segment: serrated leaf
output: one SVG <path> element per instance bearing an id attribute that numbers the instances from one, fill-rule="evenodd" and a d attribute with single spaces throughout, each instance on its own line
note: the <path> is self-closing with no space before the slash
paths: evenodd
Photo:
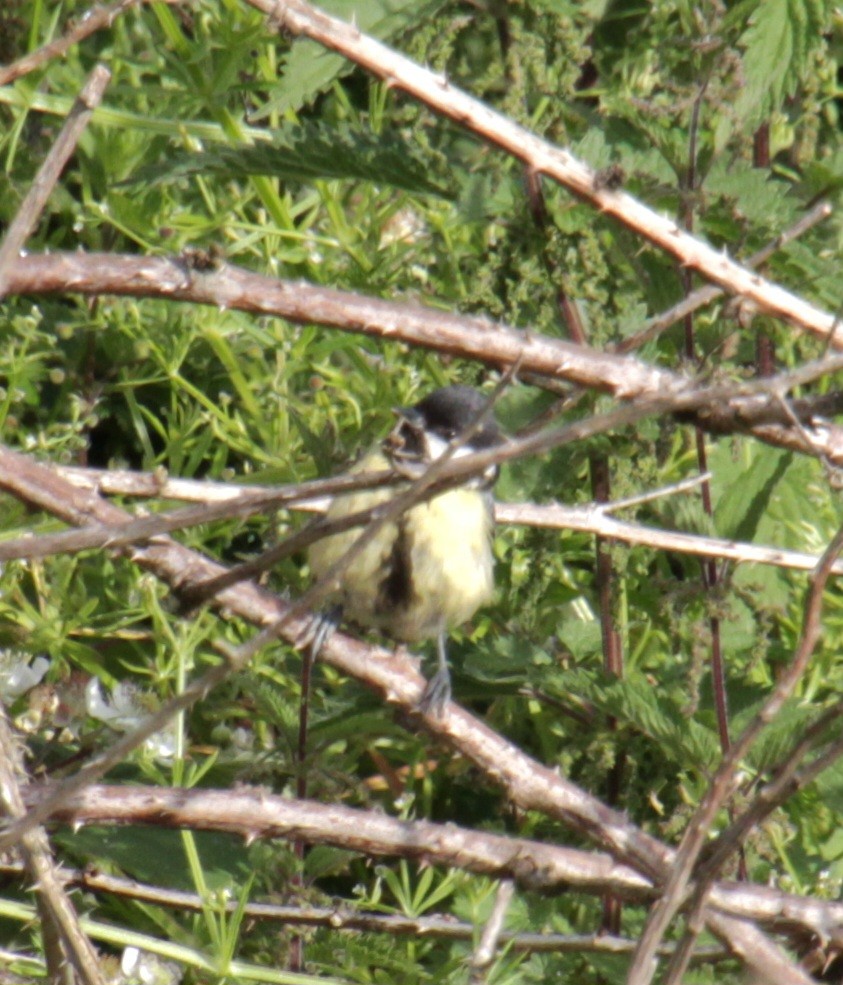
<path id="1" fill-rule="evenodd" d="M 787 209 L 785 221 L 792 222 L 790 211 L 793 206 L 792 197 L 788 198 L 790 188 L 767 171 L 720 157 L 707 174 L 705 185 L 708 194 L 717 193 L 735 201 L 742 216 L 763 225 L 769 225 L 776 220 L 780 211 Z"/>
<path id="2" fill-rule="evenodd" d="M 240 147 L 219 147 L 200 153 L 176 152 L 166 162 L 141 169 L 131 178 L 131 183 L 156 184 L 194 175 L 214 173 L 228 179 L 251 175 L 267 175 L 305 182 L 321 179 L 350 179 L 371 181 L 381 186 L 388 185 L 416 193 L 427 193 L 450 199 L 454 193 L 431 179 L 432 161 L 421 154 L 415 144 L 405 140 L 398 133 L 378 134 L 345 126 L 331 127 L 310 123 L 302 126 L 290 126 L 274 133 L 271 143 Z"/>
<path id="3" fill-rule="evenodd" d="M 254 116 L 258 120 L 273 112 L 283 113 L 291 109 L 297 110 L 308 104 L 337 78 L 352 71 L 356 66 L 343 57 L 308 39 L 298 39 L 284 60 L 279 85 L 261 111 Z M 364 0 L 326 0 L 318 5 L 325 13 L 356 25 L 361 31 L 378 40 L 385 41 L 425 21 L 443 5 L 442 0 Z"/>
<path id="4" fill-rule="evenodd" d="M 569 671 L 553 677 L 557 684 L 589 701 L 603 712 L 616 718 L 619 722 L 631 725 L 639 732 L 652 738 L 673 761 L 689 757 L 699 769 L 709 769 L 719 758 L 719 741 L 714 731 L 686 716 L 655 689 L 649 679 L 631 674 L 622 680 L 580 671 Z"/>
<path id="5" fill-rule="evenodd" d="M 719 496 L 715 508 L 716 527 L 720 536 L 751 542 L 755 536 L 758 526 L 777 488 L 792 460 L 791 453 L 768 447 L 754 445 L 745 447 L 745 454 L 750 461 L 733 462 L 724 455 L 714 469 L 718 485 L 725 487 Z"/>
<path id="6" fill-rule="evenodd" d="M 838 759 L 817 776 L 815 783 L 825 805 L 839 814 L 843 812 L 843 762 Z"/>
<path id="7" fill-rule="evenodd" d="M 817 0 L 765 0 L 757 4 L 749 19 L 748 27 L 740 38 L 739 45 L 743 52 L 742 59 L 744 78 L 743 90 L 735 103 L 734 109 L 739 121 L 752 130 L 757 126 L 773 107 L 780 105 L 785 97 L 792 94 L 800 76 L 806 70 L 811 51 L 820 42 L 822 26 L 829 15 L 825 5 Z"/>

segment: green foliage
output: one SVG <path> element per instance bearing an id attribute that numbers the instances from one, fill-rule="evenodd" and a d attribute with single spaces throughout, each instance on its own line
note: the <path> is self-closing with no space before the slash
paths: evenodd
<path id="1" fill-rule="evenodd" d="M 811 67 L 811 57 L 821 46 L 822 31 L 833 9 L 832 4 L 818 0 L 774 0 L 767 2 L 745 0 L 733 8 L 726 20 L 727 25 L 742 28 L 738 38 L 745 84 L 735 104 L 737 120 L 754 129 L 771 113 L 776 112 L 786 97 L 792 96 Z"/>
<path id="2" fill-rule="evenodd" d="M 251 147 L 224 147 L 203 153 L 183 152 L 158 165 L 142 168 L 133 175 L 133 183 L 148 185 L 158 182 L 213 174 L 221 179 L 242 178 L 247 175 L 266 175 L 299 182 L 330 178 L 368 181 L 418 193 L 427 192 L 444 197 L 452 197 L 445 188 L 431 180 L 429 173 L 435 162 L 422 157 L 413 143 L 399 134 L 380 135 L 351 130 L 347 125 L 341 124 L 330 128 L 312 122 L 273 133 L 270 143 Z"/>
<path id="3" fill-rule="evenodd" d="M 278 37 L 255 10 L 236 0 L 201 0 L 192 6 L 136 5 L 60 59 L 0 90 L 0 223 L 10 222 L 91 66 L 105 60 L 114 79 L 26 248 L 166 255 L 201 249 L 263 273 L 500 319 L 537 333 L 565 336 L 559 294 L 576 302 L 591 346 L 602 347 L 630 336 L 685 293 L 685 274 L 667 257 L 545 180 L 540 223 L 519 163 L 310 41 Z M 821 193 L 839 204 L 843 167 L 839 128 L 839 20 L 823 0 L 676 1 L 532 0 L 500 5 L 337 0 L 325 6 L 597 168 L 661 212 L 690 220 L 700 237 L 744 257 L 785 231 Z M 751 719 L 792 655 L 800 630 L 806 575 L 756 565 L 720 566 L 716 588 L 705 583 L 699 558 L 612 543 L 611 618 L 626 659 L 622 679 L 605 672 L 593 538 L 587 534 L 511 527 L 496 533 L 498 600 L 451 640 L 456 696 L 527 752 L 600 796 L 619 775 L 618 808 L 655 835 L 678 839 L 719 758 L 719 738 L 709 661 L 711 624 L 721 630 L 732 736 Z M 496 369 L 361 335 L 151 299 L 67 297 L 5 298 L 0 326 L 0 436 L 6 444 L 60 465 L 163 469 L 173 476 L 259 483 L 300 481 L 336 471 L 390 428 L 391 410 L 448 381 L 490 387 Z M 199 893 L 202 911 L 194 914 L 108 896 L 84 899 L 115 954 L 138 932 L 150 948 L 190 966 L 191 981 L 282 980 L 297 932 L 243 917 L 244 901 L 280 899 L 420 917 L 448 913 L 483 927 L 496 887 L 484 877 L 323 846 L 299 858 L 286 843 L 132 828 L 96 828 L 55 834 L 63 861 Z M 33 769 L 55 771 L 113 742 L 116 725 L 91 714 L 85 688 L 97 681 L 112 705 L 126 683 L 141 709 L 156 707 L 212 661 L 219 638 L 238 643 L 254 630 L 211 613 L 185 615 L 126 557 L 92 551 L 4 566 L 0 575 L 0 666 L 48 658 L 45 682 L 10 702 L 11 713 L 28 734 Z M 569 844 L 572 834 L 547 818 L 512 813 L 493 786 L 410 730 L 369 693 L 328 666 L 315 667 L 305 770 L 310 797 Z M 145 747 L 110 777 L 113 782 L 229 788 L 246 782 L 297 795 L 300 657 L 279 644 L 185 715 L 171 737 L 173 757 Z M 819 462 L 738 436 L 708 438 L 714 516 L 704 513 L 697 491 L 641 503 L 620 514 L 639 523 L 818 553 L 842 521 L 839 503 Z M 698 469 L 695 435 L 684 423 L 664 420 L 507 465 L 497 489 L 501 499 L 587 503 L 594 459 L 606 458 L 616 499 L 674 483 Z M 841 769 L 836 763 L 752 833 L 746 858 L 751 878 L 833 898 L 843 880 Z M 344 935 L 326 927 L 305 932 L 307 972 L 353 982 L 463 982 L 473 945 L 429 936 Z M 732 380 L 753 376 L 758 337 L 769 339 L 781 368 L 818 356 L 820 344 L 766 318 L 740 325 L 730 304 L 719 300 L 695 316 L 696 368 L 685 358 L 683 325 L 673 326 L 638 354 L 652 363 Z M 828 591 L 822 639 L 796 695 L 750 753 L 732 807 L 740 807 L 842 688 L 843 604 L 836 586 Z M 773 254 L 764 273 L 832 310 L 839 307 L 839 208 L 835 217 Z M 621 981 L 626 959 L 608 955 L 526 954 L 503 948 L 488 977 L 494 983 Z M 552 898 L 520 890 L 507 915 L 508 930 L 592 935 L 600 926 L 600 902 L 571 892 Z M 205 525 L 180 535 L 186 544 L 229 562 L 248 556 L 301 526 L 300 516 L 285 514 Z M 0 9 L 0 61 L 55 38 L 88 4 L 15 0 Z M 549 394 L 518 383 L 504 395 L 498 416 L 512 433 L 552 405 Z M 31 947 L 24 889 L 4 888 L 0 936 L 21 952 Z M 5 498 L 0 503 L 2 537 L 54 532 L 60 525 Z M 268 574 L 270 587 L 297 598 L 309 582 L 304 558 L 296 555 Z M 585 395 L 562 412 L 564 422 L 605 407 L 607 398 Z M 761 127 L 770 139 L 770 166 L 754 157 L 753 135 Z M 631 938 L 641 931 L 643 909 L 626 907 L 623 930 Z M 725 963 L 693 980 L 739 980 Z"/>
<path id="4" fill-rule="evenodd" d="M 282 81 L 275 88 L 257 118 L 290 110 L 298 111 L 324 93 L 338 76 L 347 74 L 350 66 L 342 57 L 307 39 L 297 39 L 281 61 Z M 386 41 L 423 23 L 444 5 L 442 0 L 390 0 L 369 0 L 362 5 L 350 0 L 329 0 L 320 7 L 328 14 L 355 23 L 360 30 L 379 40 Z"/>

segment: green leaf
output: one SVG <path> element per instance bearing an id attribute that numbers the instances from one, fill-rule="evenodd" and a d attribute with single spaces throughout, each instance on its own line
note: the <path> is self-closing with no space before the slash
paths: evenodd
<path id="1" fill-rule="evenodd" d="M 683 713 L 656 689 L 646 677 L 630 673 L 623 680 L 577 670 L 553 675 L 557 687 L 586 699 L 606 714 L 614 716 L 619 722 L 631 725 L 639 732 L 655 740 L 671 761 L 680 761 L 688 756 L 699 769 L 708 769 L 719 758 L 719 748 L 716 733 Z"/>
<path id="2" fill-rule="evenodd" d="M 767 509 L 776 490 L 792 460 L 791 453 L 759 445 L 746 445 L 744 461 L 735 462 L 723 455 L 719 455 L 716 469 L 717 485 L 725 487 L 719 496 L 715 508 L 716 527 L 720 535 L 737 540 L 752 541 L 762 517 Z"/>
<path id="3" fill-rule="evenodd" d="M 255 118 L 260 119 L 274 112 L 279 113 L 300 109 L 329 87 L 335 79 L 352 71 L 355 66 L 343 57 L 308 39 L 296 40 L 284 61 L 281 81 L 274 93 Z M 356 25 L 361 31 L 378 40 L 386 41 L 418 24 L 423 23 L 443 5 L 442 0 L 369 0 L 363 3 L 358 0 L 328 0 L 319 5 L 321 10 L 330 15 Z"/>
<path id="4" fill-rule="evenodd" d="M 824 24 L 828 16 L 827 5 L 817 0 L 764 0 L 756 5 L 738 45 L 742 49 L 743 87 L 734 104 L 734 110 L 740 122 L 750 129 L 755 129 L 770 112 L 786 97 L 793 94 L 800 77 L 807 67 L 810 55 L 820 41 Z"/>
<path id="5" fill-rule="evenodd" d="M 436 163 L 419 151 L 417 145 L 396 133 L 378 134 L 344 125 L 330 127 L 316 122 L 299 126 L 289 126 L 274 132 L 271 143 L 242 147 L 216 147 L 202 153 L 175 152 L 165 162 L 139 169 L 128 183 L 152 185 L 187 177 L 217 175 L 225 179 L 238 178 L 247 175 L 266 175 L 304 182 L 322 179 L 353 179 L 370 181 L 380 186 L 388 185 L 412 192 L 431 194 L 450 199 L 456 193 L 429 177 Z"/>

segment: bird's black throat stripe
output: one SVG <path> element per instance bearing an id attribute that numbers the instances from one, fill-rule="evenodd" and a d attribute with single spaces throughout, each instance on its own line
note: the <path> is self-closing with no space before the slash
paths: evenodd
<path id="1" fill-rule="evenodd" d="M 377 609 L 381 613 L 409 607 L 413 599 L 412 556 L 412 538 L 407 528 L 406 517 L 401 517 L 397 524 L 397 532 L 387 564 L 388 570 L 380 584 L 378 592 Z"/>

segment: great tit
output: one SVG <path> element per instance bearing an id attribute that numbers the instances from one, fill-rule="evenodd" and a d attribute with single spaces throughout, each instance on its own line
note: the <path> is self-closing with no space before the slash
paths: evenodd
<path id="1" fill-rule="evenodd" d="M 440 717 L 451 694 L 445 643 L 447 631 L 466 622 L 493 594 L 493 559 L 491 545 L 493 520 L 491 488 L 498 474 L 494 467 L 464 483 L 410 507 L 394 521 L 384 523 L 370 535 L 363 526 L 323 538 L 309 548 L 310 571 L 318 580 L 363 536 L 368 538 L 363 548 L 333 581 L 330 599 L 335 603 L 333 625 L 343 616 L 360 626 L 375 628 L 395 640 L 412 643 L 431 638 L 437 639 L 438 667 L 423 694 L 419 708 Z M 366 454 L 353 468 L 352 472 L 376 472 L 391 468 L 407 476 L 409 467 L 425 466 L 437 460 L 469 425 L 475 425 L 464 442 L 453 453 L 455 457 L 502 443 L 501 433 L 491 415 L 482 416 L 488 400 L 471 387 L 455 385 L 436 390 L 411 407 L 397 409 L 397 425 L 378 450 Z M 365 490 L 335 497 L 326 516 L 335 519 L 370 509 L 391 499 L 409 486 L 406 482 L 384 488 Z"/>

